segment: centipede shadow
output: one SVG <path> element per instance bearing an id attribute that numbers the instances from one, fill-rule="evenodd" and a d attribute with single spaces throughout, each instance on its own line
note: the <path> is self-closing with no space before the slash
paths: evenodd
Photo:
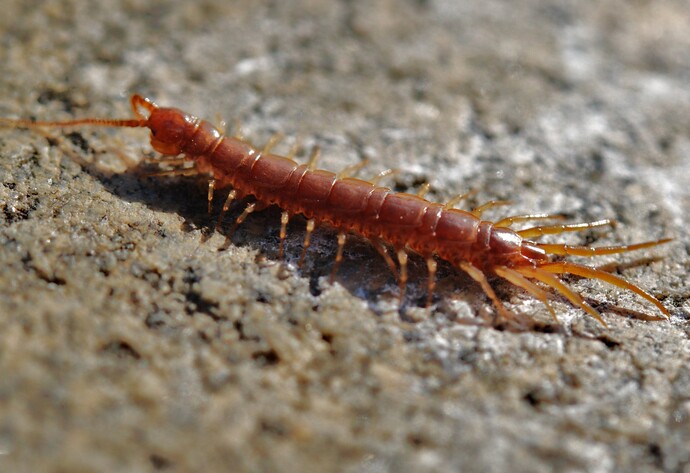
<path id="1" fill-rule="evenodd" d="M 140 164 L 122 173 L 107 176 L 90 166 L 84 167 L 85 171 L 99 180 L 107 191 L 125 201 L 142 204 L 153 210 L 177 214 L 184 219 L 182 230 L 189 232 L 201 232 L 200 243 L 222 252 L 232 246 L 248 247 L 277 264 L 286 264 L 297 276 L 308 278 L 311 295 L 318 296 L 330 280 L 337 248 L 336 231 L 326 226 L 319 226 L 313 234 L 311 244 L 301 267 L 299 262 L 303 247 L 305 219 L 298 216 L 289 223 L 283 258 L 278 255 L 280 220 L 280 209 L 272 206 L 251 215 L 240 225 L 233 229 L 233 223 L 247 201 L 240 201 L 228 210 L 217 228 L 221 205 L 215 205 L 209 215 L 203 185 L 198 178 L 190 177 L 161 178 L 148 176 L 155 168 L 144 164 Z M 365 301 L 372 312 L 380 314 L 392 305 L 398 304 L 398 286 L 395 277 L 379 254 L 365 239 L 353 235 L 348 239 L 344 252 L 344 257 L 333 280 L 357 297 Z M 400 316 L 406 320 L 406 310 L 411 307 L 424 307 L 426 300 L 426 285 L 418 282 L 426 279 L 426 268 L 421 258 L 412 257 L 409 266 L 410 279 L 403 304 L 399 308 Z M 439 266 L 439 289 L 434 298 L 436 302 L 443 298 L 445 290 L 470 290 L 477 299 L 482 296 L 473 288 L 470 280 L 456 271 L 448 264 L 442 262 Z M 216 233 L 226 239 L 219 246 L 217 237 L 209 241 Z"/>

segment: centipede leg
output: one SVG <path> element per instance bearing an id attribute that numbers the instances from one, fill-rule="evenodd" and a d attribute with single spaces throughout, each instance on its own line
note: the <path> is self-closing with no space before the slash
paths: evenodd
<path id="1" fill-rule="evenodd" d="M 400 172 L 400 170 L 396 169 L 387 169 L 383 171 L 382 171 L 373 178 L 368 181 L 373 185 L 376 186 L 379 184 L 380 180 L 384 178 L 385 177 L 396 174 Z"/>
<path id="2" fill-rule="evenodd" d="M 224 216 L 231 204 L 237 197 L 237 191 L 234 189 L 229 192 L 229 193 L 223 205 L 216 224 L 214 230 L 214 231 L 218 231 L 221 225 Z"/>
<path id="3" fill-rule="evenodd" d="M 358 163 L 347 167 L 338 172 L 336 176 L 337 179 L 342 179 L 350 176 L 354 174 L 360 170 L 367 165 L 369 161 L 368 159 L 364 159 Z"/>
<path id="4" fill-rule="evenodd" d="M 511 205 L 513 201 L 508 201 L 492 200 L 473 209 L 470 213 L 479 218 L 483 213 L 485 211 L 495 207 L 502 206 Z"/>
<path id="5" fill-rule="evenodd" d="M 615 221 L 608 219 L 605 219 L 597 221 L 584 223 L 551 225 L 532 227 L 515 232 L 523 238 L 538 238 L 545 235 L 550 235 L 571 232 L 576 232 L 604 226 L 615 226 Z"/>
<path id="6" fill-rule="evenodd" d="M 194 167 L 189 168 L 181 168 L 156 172 L 145 174 L 149 177 L 179 176 L 194 176 L 199 174 L 199 171 Z"/>
<path id="7" fill-rule="evenodd" d="M 294 159 L 301 147 L 301 142 L 300 144 L 299 140 L 291 147 L 286 156 L 286 158 L 290 159 Z"/>
<path id="8" fill-rule="evenodd" d="M 501 316 L 507 321 L 512 321 L 516 319 L 515 315 L 510 312 L 502 303 L 489 283 L 483 272 L 478 268 L 467 262 L 461 262 L 459 266 L 464 271 L 481 286 L 484 292 L 491 300 Z"/>
<path id="9" fill-rule="evenodd" d="M 208 204 L 208 212 L 210 215 L 212 208 L 212 204 L 216 182 L 217 181 L 213 178 L 209 180 L 208 185 L 208 192 L 207 196 Z"/>
<path id="10" fill-rule="evenodd" d="M 424 182 L 420 187 L 417 192 L 416 195 L 421 198 L 425 198 L 423 197 L 429 192 L 430 188 L 430 183 L 426 182 Z"/>
<path id="11" fill-rule="evenodd" d="M 343 256 L 343 252 L 346 241 L 346 233 L 338 233 L 337 238 L 338 247 L 337 248 L 335 262 L 330 275 L 330 284 L 334 283 L 337 270 L 342 260 Z"/>
<path id="12" fill-rule="evenodd" d="M 604 327 L 609 327 L 599 313 L 585 301 L 581 296 L 568 287 L 558 278 L 552 274 L 542 269 L 530 267 L 525 267 L 515 268 L 515 270 L 527 277 L 535 279 L 547 285 L 555 290 L 567 299 L 574 305 L 584 310 L 594 318 Z"/>
<path id="13" fill-rule="evenodd" d="M 399 304 L 401 308 L 403 304 L 406 288 L 408 277 L 407 267 L 408 261 L 408 253 L 403 249 L 399 249 L 396 254 L 400 268 L 400 273 L 398 281 L 399 285 Z"/>
<path id="14" fill-rule="evenodd" d="M 274 133 L 269 139 L 262 149 L 261 154 L 268 154 L 284 137 L 285 136 L 281 133 Z"/>
<path id="15" fill-rule="evenodd" d="M 561 214 L 526 214 L 520 215 L 511 216 L 501 219 L 494 223 L 494 227 L 503 227 L 507 228 L 511 226 L 515 223 L 537 220 L 563 220 L 567 217 Z"/>
<path id="16" fill-rule="evenodd" d="M 244 221 L 249 215 L 257 210 L 257 202 L 253 202 L 249 204 L 244 210 L 236 219 L 234 224 L 230 230 L 227 236 L 228 241 L 232 236 L 240 224 L 244 222 Z"/>
<path id="17" fill-rule="evenodd" d="M 289 221 L 290 216 L 287 211 L 283 211 L 281 214 L 280 240 L 279 245 L 279 253 L 278 257 L 282 260 L 284 255 L 284 245 L 286 237 L 287 230 L 287 226 Z"/>
<path id="18" fill-rule="evenodd" d="M 377 239 L 372 239 L 371 243 L 383 258 L 389 267 L 397 281 L 398 278 L 398 270 L 396 265 L 389 253 L 388 250 L 381 240 Z"/>
<path id="19" fill-rule="evenodd" d="M 627 290 L 631 291 L 655 305 L 663 314 L 667 318 L 671 315 L 668 311 L 658 299 L 636 285 L 618 276 L 598 269 L 570 262 L 551 262 L 538 265 L 539 269 L 550 273 L 561 274 L 572 274 L 589 279 L 596 279 Z"/>
<path id="20" fill-rule="evenodd" d="M 447 210 L 452 208 L 460 202 L 464 200 L 477 194 L 479 190 L 473 189 L 463 194 L 459 194 L 450 199 L 449 201 L 444 204 L 443 209 Z"/>
<path id="21" fill-rule="evenodd" d="M 321 152 L 320 148 L 318 145 L 314 145 L 311 150 L 307 165 L 308 170 L 313 170 L 316 168 Z"/>
<path id="22" fill-rule="evenodd" d="M 548 300 L 548 294 L 543 290 L 530 281 L 517 271 L 506 267 L 498 267 L 493 270 L 498 276 L 519 287 L 526 291 L 541 301 L 546 307 L 557 324 L 560 324 L 555 311 Z"/>
<path id="23" fill-rule="evenodd" d="M 602 247 L 576 246 L 564 244 L 549 244 L 539 243 L 535 245 L 549 254 L 573 256 L 580 256 L 591 257 L 605 255 L 624 253 L 656 246 L 672 241 L 671 238 L 657 240 L 629 245 Z"/>
<path id="24" fill-rule="evenodd" d="M 307 220 L 305 237 L 304 239 L 303 248 L 298 265 L 301 268 L 305 260 L 306 254 L 308 249 L 310 245 L 311 236 L 314 230 L 315 226 L 315 220 L 311 219 Z"/>
<path id="25" fill-rule="evenodd" d="M 433 256 L 431 256 L 426 259 L 426 261 L 428 272 L 428 282 L 427 293 L 426 308 L 430 308 L 433 298 L 433 293 L 435 288 L 437 267 L 437 262 Z"/>

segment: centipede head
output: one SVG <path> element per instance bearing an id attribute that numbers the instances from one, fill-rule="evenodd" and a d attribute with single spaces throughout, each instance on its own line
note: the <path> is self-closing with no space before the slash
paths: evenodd
<path id="1" fill-rule="evenodd" d="M 166 155 L 177 155 L 181 153 L 184 144 L 188 142 L 195 131 L 198 119 L 195 117 L 175 108 L 156 108 L 152 112 L 148 119 L 147 125 L 151 131 L 151 146 L 160 153 Z"/>

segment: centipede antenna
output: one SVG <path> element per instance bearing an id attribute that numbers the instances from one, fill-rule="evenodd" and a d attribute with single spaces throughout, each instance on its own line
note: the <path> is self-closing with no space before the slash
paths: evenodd
<path id="1" fill-rule="evenodd" d="M 59 121 L 35 121 L 27 119 L 14 119 L 0 118 L 0 127 L 9 128 L 60 128 L 76 126 L 86 126 L 119 127 L 129 127 L 133 128 L 140 127 L 146 127 L 148 124 L 148 120 L 143 118 L 139 119 L 115 119 L 87 118 Z"/>

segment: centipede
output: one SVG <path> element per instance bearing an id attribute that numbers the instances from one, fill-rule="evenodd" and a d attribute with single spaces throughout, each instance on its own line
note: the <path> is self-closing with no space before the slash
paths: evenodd
<path id="1" fill-rule="evenodd" d="M 568 275 L 603 282 L 633 293 L 655 306 L 664 320 L 670 317 L 669 311 L 656 296 L 620 276 L 589 265 L 568 261 L 569 256 L 590 257 L 625 253 L 657 246 L 673 240 L 665 238 L 633 244 L 595 247 L 541 242 L 542 237 L 615 225 L 613 220 L 605 219 L 581 223 L 563 223 L 565 216 L 558 214 L 518 214 L 491 221 L 483 218 L 484 211 L 506 202 L 490 201 L 469 211 L 455 208 L 469 193 L 456 196 L 443 204 L 425 199 L 423 191 L 416 194 L 396 192 L 378 183 L 389 170 L 368 181 L 352 177 L 352 168 L 336 173 L 316 168 L 320 148 L 314 148 L 307 163 L 301 164 L 294 160 L 295 151 L 283 156 L 271 153 L 277 141 L 276 136 L 260 149 L 240 136 L 229 136 L 208 121 L 172 107 L 160 107 L 148 98 L 135 94 L 129 100 L 134 117 L 125 119 L 83 118 L 59 121 L 1 118 L 0 126 L 14 128 L 62 128 L 88 126 L 146 128 L 150 131 L 150 145 L 157 154 L 157 162 L 173 167 L 156 175 L 197 175 L 208 179 L 207 195 L 209 214 L 218 193 L 225 194 L 216 230 L 233 202 L 246 202 L 244 209 L 235 219 L 233 230 L 253 213 L 274 205 L 281 209 L 278 258 L 283 259 L 288 222 L 299 214 L 307 221 L 299 265 L 304 261 L 316 226 L 328 226 L 335 230 L 337 245 L 331 275 L 332 282 L 342 261 L 347 237 L 354 234 L 369 241 L 397 278 L 399 300 L 403 300 L 408 280 L 408 262 L 411 254 L 424 259 L 428 273 L 426 307 L 432 304 L 439 262 L 444 261 L 476 282 L 494 306 L 494 319 L 509 323 L 521 320 L 499 298 L 492 285 L 494 279 L 502 280 L 523 290 L 543 303 L 556 323 L 560 324 L 558 316 L 550 301 L 552 293 L 556 293 L 588 314 L 606 328 L 607 324 L 599 312 L 563 280 Z M 514 230 L 515 224 L 534 225 Z"/>

